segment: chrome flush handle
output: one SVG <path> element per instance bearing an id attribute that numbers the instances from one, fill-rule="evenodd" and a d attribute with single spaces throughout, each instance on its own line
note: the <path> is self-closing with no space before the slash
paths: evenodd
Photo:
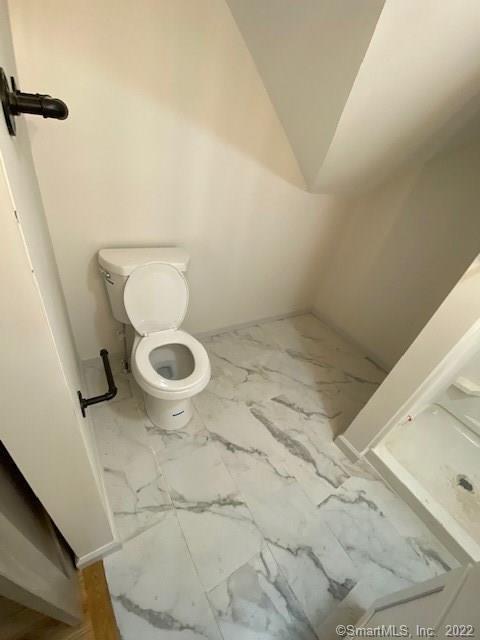
<path id="1" fill-rule="evenodd" d="M 109 272 L 105 270 L 101 267 L 99 267 L 99 270 L 102 275 L 106 281 L 110 284 L 114 285 L 114 283 Z"/>

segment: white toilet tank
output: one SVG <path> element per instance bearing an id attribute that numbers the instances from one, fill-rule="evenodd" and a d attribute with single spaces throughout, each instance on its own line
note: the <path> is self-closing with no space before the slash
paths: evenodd
<path id="1" fill-rule="evenodd" d="M 189 261 L 189 255 L 185 250 L 178 247 L 151 247 L 147 248 L 121 248 L 103 249 L 98 252 L 98 261 L 110 302 L 113 315 L 117 320 L 125 324 L 131 324 L 124 306 L 123 296 L 125 284 L 131 272 L 138 266 L 151 262 L 164 262 L 170 264 L 182 272 L 186 272 Z"/>

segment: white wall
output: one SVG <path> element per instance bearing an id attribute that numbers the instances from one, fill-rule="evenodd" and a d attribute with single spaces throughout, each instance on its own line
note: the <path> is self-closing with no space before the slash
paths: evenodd
<path id="1" fill-rule="evenodd" d="M 339 220 L 326 198 L 305 193 L 303 179 L 285 135 L 225 1 L 151 0 L 133 1 L 16 0 L 10 4 L 21 85 L 25 90 L 46 91 L 65 100 L 70 108 L 69 120 L 45 127 L 31 118 L 29 124 L 36 167 L 77 346 L 82 359 L 96 356 L 101 345 L 117 352 L 122 349 L 96 267 L 95 253 L 103 246 L 182 244 L 191 254 L 191 301 L 185 329 L 199 332 L 310 307 L 318 269 L 331 232 Z"/>
<path id="2" fill-rule="evenodd" d="M 118 353 L 122 348 L 96 265 L 95 253 L 103 246 L 181 244 L 191 252 L 191 302 L 184 328 L 195 333 L 311 307 L 314 298 L 317 312 L 389 367 L 396 362 L 465 269 L 477 248 L 478 149 L 468 136 L 454 142 L 422 168 L 418 163 L 399 170 L 383 185 L 347 202 L 305 193 L 303 180 L 286 136 L 227 5 L 223 0 L 104 1 L 44 0 L 16 0 L 10 4 L 21 85 L 28 90 L 47 91 L 66 100 L 70 108 L 69 120 L 45 124 L 29 118 L 34 158 L 77 347 L 82 358 L 96 357 L 101 346 Z M 352 158 L 369 153 L 369 140 L 361 138 L 364 126 L 375 136 L 370 122 L 378 119 L 384 142 L 390 146 L 397 127 L 401 140 L 427 108 L 424 87 L 433 93 L 432 130 L 443 125 L 442 135 L 433 136 L 437 145 L 452 131 L 451 111 L 462 110 L 476 69 L 475 3 L 436 3 L 426 11 L 417 2 L 393 3 L 388 0 L 380 20 L 383 36 L 376 33 L 351 95 L 356 94 L 355 131 L 350 130 Z M 390 93 L 383 92 L 386 81 L 392 92 L 403 85 L 413 107 L 404 106 L 391 121 Z M 442 94 L 442 66 L 449 70 L 452 32 L 466 40 L 452 54 L 459 73 L 450 73 Z M 385 33 L 398 38 L 389 53 Z M 377 99 L 368 100 L 369 85 Z M 391 85 L 390 74 L 400 81 Z"/>
<path id="3" fill-rule="evenodd" d="M 274 105 L 284 126 L 310 189 L 314 189 L 318 172 L 328 150 L 344 107 L 368 46 L 385 0 L 226 0 L 250 50 Z"/>
<path id="4" fill-rule="evenodd" d="M 480 59 L 480 3 L 476 0 L 386 0 L 371 41 L 350 93 L 328 152 L 320 169 L 316 185 L 316 191 L 352 192 L 365 189 L 365 184 L 377 184 L 407 161 L 415 156 L 445 129 L 454 126 L 462 111 L 469 108 L 473 100 L 479 107 Z"/>
<path id="5" fill-rule="evenodd" d="M 373 187 L 420 153 L 429 155 L 433 145 L 455 127 L 473 101 L 479 108 L 480 56 L 480 3 L 476 0 L 420 0 L 297 0 L 226 0 L 240 28 L 287 133 L 310 190 L 320 193 L 355 193 Z"/>
<path id="6" fill-rule="evenodd" d="M 420 331 L 480 250 L 480 218 L 478 214 L 480 199 L 480 139 L 477 133 L 480 122 L 477 118 L 450 141 L 449 145 L 421 167 L 411 165 L 379 187 L 362 196 L 352 198 L 346 207 L 347 221 L 334 241 L 336 248 L 332 258 L 319 274 L 319 285 L 315 308 L 320 316 L 352 338 L 388 368 L 392 367 Z"/>

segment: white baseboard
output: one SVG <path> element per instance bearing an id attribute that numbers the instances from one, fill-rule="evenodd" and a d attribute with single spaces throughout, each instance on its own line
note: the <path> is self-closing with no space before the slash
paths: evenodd
<path id="1" fill-rule="evenodd" d="M 280 314 L 274 316 L 264 317 L 258 319 L 232 325 L 226 326 L 203 332 L 194 332 L 193 335 L 197 338 L 205 338 L 229 332 L 247 328 L 260 324 L 266 323 L 308 314 L 312 314 L 312 310 L 310 308 L 306 309 Z"/>
<path id="2" fill-rule="evenodd" d="M 309 314 L 315 315 L 310 307 L 306 309 L 279 314 L 274 316 L 265 317 L 241 323 L 225 326 L 202 332 L 192 332 L 192 335 L 198 339 L 206 338 L 236 330 L 245 329 L 256 325 L 299 316 Z M 123 352 L 109 352 L 109 358 L 113 369 L 119 367 L 124 357 Z M 102 361 L 100 356 L 92 358 L 81 359 L 82 367 L 94 366 Z"/>
<path id="3" fill-rule="evenodd" d="M 81 569 L 101 559 L 120 549 L 123 546 L 119 540 L 113 540 L 113 541 L 103 546 L 96 550 L 77 559 L 76 564 L 77 568 Z"/>
<path id="4" fill-rule="evenodd" d="M 115 372 L 116 369 L 120 368 L 123 361 L 123 353 L 117 352 L 113 353 L 109 351 L 109 360 L 113 371 Z M 102 362 L 101 356 L 97 356 L 92 358 L 82 359 L 81 362 L 82 367 L 95 366 Z"/>
<path id="5" fill-rule="evenodd" d="M 338 435 L 334 440 L 334 442 L 346 457 L 352 462 L 356 462 L 360 459 L 361 455 L 350 443 L 343 435 Z"/>

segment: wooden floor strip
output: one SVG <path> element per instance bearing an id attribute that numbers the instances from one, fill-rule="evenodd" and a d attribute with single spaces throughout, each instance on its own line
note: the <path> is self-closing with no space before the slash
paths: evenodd
<path id="1" fill-rule="evenodd" d="M 86 595 L 86 605 L 93 632 L 93 638 L 96 640 L 119 640 L 119 635 L 116 623 L 108 587 L 102 562 L 98 562 L 86 568 L 82 572 L 82 578 L 84 591 Z"/>
<path id="2" fill-rule="evenodd" d="M 119 640 L 119 633 L 117 628 L 102 562 L 100 561 L 84 569 L 79 575 L 82 588 L 83 605 L 85 618 L 82 624 L 72 627 L 66 625 L 0 596 L 0 640 Z"/>

